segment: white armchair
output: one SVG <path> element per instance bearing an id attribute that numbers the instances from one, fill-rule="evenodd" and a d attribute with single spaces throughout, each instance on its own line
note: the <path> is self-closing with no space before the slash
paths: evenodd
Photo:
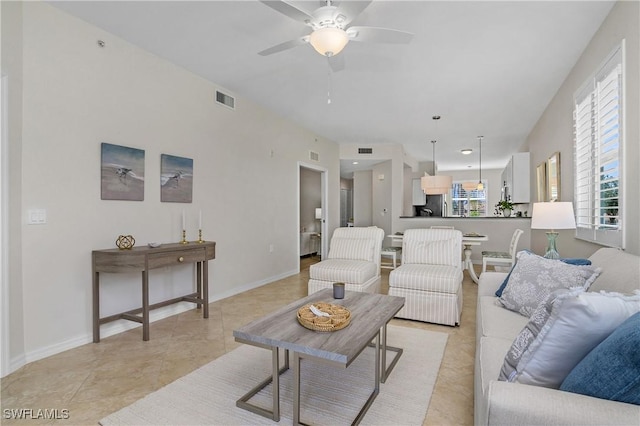
<path id="1" fill-rule="evenodd" d="M 389 280 L 389 295 L 405 297 L 405 306 L 397 313 L 396 317 L 453 326 L 460 323 L 463 296 L 462 289 L 463 272 L 461 268 L 462 240 L 462 232 L 452 229 L 411 229 L 405 231 L 403 241 L 403 265 L 390 272 Z"/>
<path id="2" fill-rule="evenodd" d="M 380 273 L 381 251 L 384 232 L 381 228 L 373 227 L 349 227 L 347 228 L 337 228 L 334 232 L 330 242 L 329 252 L 326 259 L 310 266 L 310 279 L 308 283 L 308 295 L 325 288 L 331 288 L 335 282 L 345 282 L 345 290 L 379 293 L 381 280 Z"/>

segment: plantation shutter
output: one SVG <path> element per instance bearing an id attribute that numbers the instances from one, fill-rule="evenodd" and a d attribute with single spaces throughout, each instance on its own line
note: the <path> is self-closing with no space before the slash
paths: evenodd
<path id="1" fill-rule="evenodd" d="M 624 247 L 622 228 L 623 224 L 621 188 L 622 164 L 623 104 L 622 100 L 623 64 L 623 44 L 608 57 L 608 59 L 590 80 L 574 95 L 574 122 L 575 202 L 577 237 L 583 239 L 605 245 L 617 247 Z"/>

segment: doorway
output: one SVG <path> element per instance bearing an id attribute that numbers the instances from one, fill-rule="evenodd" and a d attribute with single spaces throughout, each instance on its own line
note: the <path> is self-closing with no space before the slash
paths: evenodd
<path id="1" fill-rule="evenodd" d="M 298 233 L 299 247 L 298 256 L 302 259 L 315 256 L 315 261 L 325 257 L 327 244 L 326 238 L 327 232 L 327 224 L 326 220 L 328 207 L 327 200 L 327 169 L 314 165 L 298 162 Z"/>

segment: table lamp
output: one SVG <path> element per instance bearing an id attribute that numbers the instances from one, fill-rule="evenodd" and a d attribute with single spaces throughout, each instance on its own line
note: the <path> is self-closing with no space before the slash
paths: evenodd
<path id="1" fill-rule="evenodd" d="M 576 227 L 573 206 L 572 202 L 541 202 L 534 203 L 531 224 L 531 229 L 544 229 L 551 230 L 546 232 L 548 243 L 547 251 L 543 257 L 551 259 L 559 259 L 560 257 L 556 247 L 556 240 L 559 233 L 554 230 L 563 229 L 575 229 Z"/>

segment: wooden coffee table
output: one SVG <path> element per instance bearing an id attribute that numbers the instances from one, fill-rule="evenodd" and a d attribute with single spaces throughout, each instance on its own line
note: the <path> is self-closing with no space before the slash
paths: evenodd
<path id="1" fill-rule="evenodd" d="M 402 354 L 402 349 L 386 345 L 386 328 L 388 323 L 403 306 L 406 299 L 401 297 L 346 291 L 344 299 L 333 299 L 331 289 L 325 289 L 301 299 L 244 326 L 233 332 L 236 341 L 272 350 L 272 375 L 260 383 L 237 401 L 236 406 L 277 421 L 280 421 L 279 396 L 279 375 L 289 368 L 289 351 L 293 351 L 293 379 L 294 383 L 293 396 L 293 424 L 300 424 L 300 362 L 302 358 L 318 360 L 346 369 L 367 346 L 375 346 L 375 377 L 373 391 L 352 424 L 358 424 L 379 392 L 379 384 L 384 382 Z M 346 307 L 351 313 L 351 323 L 344 329 L 332 332 L 320 332 L 307 329 L 298 323 L 296 315 L 298 309 L 304 305 L 318 302 L 326 302 Z M 272 382 L 273 407 L 271 411 L 254 405 L 248 402 L 254 395 Z M 386 350 L 396 352 L 388 368 L 386 366 Z M 280 366 L 279 349 L 285 349 L 284 364 Z M 375 345 L 370 344 L 375 338 Z"/>

